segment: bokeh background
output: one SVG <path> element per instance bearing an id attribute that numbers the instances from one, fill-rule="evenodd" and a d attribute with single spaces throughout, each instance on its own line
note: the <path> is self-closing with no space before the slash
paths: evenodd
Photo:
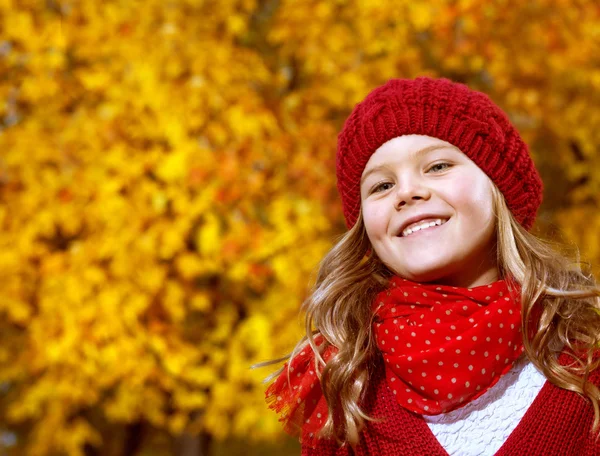
<path id="1" fill-rule="evenodd" d="M 176 455 L 298 455 L 298 442 L 283 435 L 276 416 L 265 408 L 262 380 L 272 368 L 250 370 L 251 364 L 287 354 L 303 332 L 298 309 L 313 279 L 320 258 L 345 229 L 333 175 L 336 136 L 349 110 L 373 88 L 393 77 L 445 76 L 487 93 L 505 110 L 529 144 L 547 187 L 535 232 L 579 246 L 583 259 L 600 265 L 600 4 L 595 0 L 397 0 L 392 2 L 369 0 L 0 0 L 0 455 Z"/>

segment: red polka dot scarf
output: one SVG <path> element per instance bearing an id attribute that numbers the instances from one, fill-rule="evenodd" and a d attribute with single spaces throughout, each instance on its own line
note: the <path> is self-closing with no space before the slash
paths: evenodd
<path id="1" fill-rule="evenodd" d="M 520 327 L 520 302 L 517 291 L 511 292 L 504 280 L 470 289 L 431 284 L 419 284 L 399 278 L 392 278 L 388 289 L 379 294 L 373 302 L 374 318 L 373 328 L 376 341 L 385 361 L 387 383 L 400 405 L 416 413 L 433 415 L 447 412 L 462 406 L 478 397 L 497 382 L 502 375 L 509 371 L 523 351 Z M 283 371 L 265 392 L 268 406 L 278 413 L 286 431 L 296 435 L 301 427 L 306 438 L 315 437 L 327 419 L 328 407 L 322 393 L 314 355 L 310 347 L 306 347 L 285 365 Z M 321 355 L 326 363 L 337 351 L 335 346 L 327 346 Z M 314 340 L 319 347 L 323 342 L 322 336 L 317 335 Z"/>
<path id="2" fill-rule="evenodd" d="M 517 291 L 511 292 L 504 280 L 487 285 L 467 289 L 433 284 L 419 284 L 400 278 L 393 278 L 389 288 L 378 295 L 373 304 L 375 316 L 374 333 L 376 341 L 385 361 L 387 383 L 401 406 L 416 413 L 430 415 L 445 413 L 458 408 L 480 396 L 497 382 L 510 369 L 523 351 L 522 338 L 520 327 L 520 300 Z"/>

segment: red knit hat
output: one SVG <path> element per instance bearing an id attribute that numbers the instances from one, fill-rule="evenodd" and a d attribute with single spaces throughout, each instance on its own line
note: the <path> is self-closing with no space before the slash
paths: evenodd
<path id="1" fill-rule="evenodd" d="M 501 191 L 511 212 L 523 227 L 530 230 L 542 200 L 542 182 L 529 153 L 527 146 L 502 110 L 493 103 L 487 95 L 469 88 L 465 85 L 442 78 L 419 77 L 413 80 L 393 79 L 375 89 L 360 103 L 355 106 L 338 137 L 336 172 L 338 190 L 340 194 L 347 226 L 351 228 L 356 222 L 360 207 L 360 179 L 369 157 L 383 144 L 394 137 L 413 134 L 426 135 L 446 141 L 457 147 L 482 169 Z"/>

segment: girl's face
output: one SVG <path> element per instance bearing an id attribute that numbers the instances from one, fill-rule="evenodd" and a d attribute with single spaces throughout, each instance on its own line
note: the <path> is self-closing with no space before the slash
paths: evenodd
<path id="1" fill-rule="evenodd" d="M 455 286 L 472 287 L 490 283 L 498 279 L 495 240 L 495 219 L 492 196 L 492 183 L 485 173 L 460 150 L 448 142 L 424 135 L 407 135 L 394 138 L 380 146 L 369 160 L 362 175 L 361 186 L 362 216 L 371 245 L 381 261 L 397 275 L 418 282 L 433 282 Z"/>

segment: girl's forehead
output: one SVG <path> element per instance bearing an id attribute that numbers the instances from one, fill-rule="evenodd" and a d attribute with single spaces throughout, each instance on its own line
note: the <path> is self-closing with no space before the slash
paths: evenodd
<path id="1" fill-rule="evenodd" d="M 450 143 L 441 139 L 425 135 L 404 135 L 390 139 L 379 147 L 371 156 L 365 167 L 363 174 L 371 168 L 382 164 L 391 161 L 410 159 L 418 159 L 424 154 L 437 150 L 453 150 L 462 155 L 464 155 L 459 149 Z"/>

